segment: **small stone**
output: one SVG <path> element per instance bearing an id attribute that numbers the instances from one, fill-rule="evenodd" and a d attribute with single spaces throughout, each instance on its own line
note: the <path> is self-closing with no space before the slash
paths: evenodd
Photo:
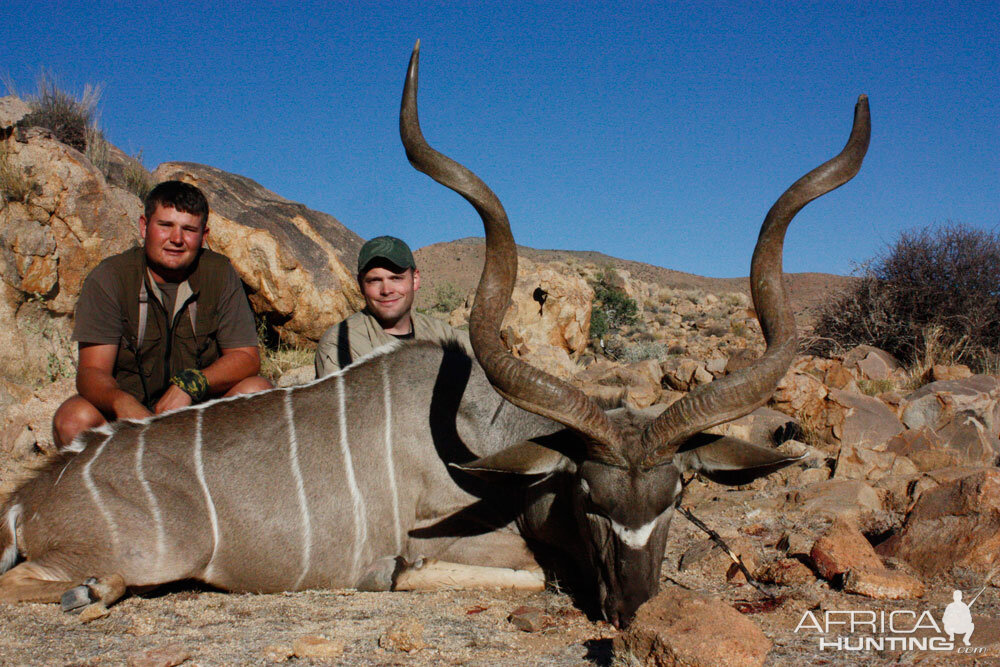
<path id="1" fill-rule="evenodd" d="M 922 582 L 903 572 L 885 569 L 873 570 L 861 568 L 849 571 L 845 577 L 844 584 L 844 591 L 876 599 L 910 599 L 922 597 L 926 589 Z"/>
<path id="2" fill-rule="evenodd" d="M 385 630 L 378 640 L 379 646 L 386 649 L 392 649 L 403 652 L 413 652 L 418 651 L 428 646 L 423 637 L 424 628 L 422 622 L 412 617 L 407 617 L 395 623 Z"/>
<path id="3" fill-rule="evenodd" d="M 107 616 L 109 612 L 106 606 L 102 602 L 97 602 L 89 605 L 83 609 L 79 616 L 80 623 L 87 623 Z"/>
<path id="4" fill-rule="evenodd" d="M 342 639 L 330 640 L 318 635 L 305 635 L 298 638 L 294 641 L 292 649 L 294 655 L 300 658 L 319 659 L 331 660 L 339 658 L 345 650 L 345 643 Z"/>
<path id="5" fill-rule="evenodd" d="M 551 622 L 551 618 L 541 609 L 537 607 L 525 606 L 520 606 L 510 613 L 508 619 L 515 627 L 525 632 L 536 632 L 542 630 Z"/>
<path id="6" fill-rule="evenodd" d="M 788 556 L 801 555 L 806 555 L 810 552 L 812 545 L 815 541 L 815 536 L 802 532 L 790 532 L 783 535 L 776 545 L 779 550 L 785 552 Z"/>
<path id="7" fill-rule="evenodd" d="M 805 486 L 828 480 L 830 476 L 830 471 L 824 467 L 802 469 L 799 473 L 797 479 L 797 484 L 801 486 Z"/>
<path id="8" fill-rule="evenodd" d="M 764 582 L 788 586 L 810 582 L 815 579 L 812 571 L 800 561 L 792 558 L 784 558 L 767 564 L 754 574 L 757 579 Z"/>
<path id="9" fill-rule="evenodd" d="M 180 644 L 172 644 L 160 648 L 148 650 L 144 652 L 134 654 L 128 658 L 127 663 L 129 667 L 174 667 L 186 661 L 191 657 L 191 653 Z"/>
<path id="10" fill-rule="evenodd" d="M 287 646 L 273 645 L 269 645 L 263 649 L 263 657 L 270 662 L 284 662 L 296 655 L 294 649 Z"/>
<path id="11" fill-rule="evenodd" d="M 828 531 L 816 541 L 810 552 L 810 557 L 820 575 L 827 580 L 853 569 L 865 568 L 873 570 L 884 569 L 883 563 L 864 535 L 847 522 L 839 520 L 834 522 Z"/>

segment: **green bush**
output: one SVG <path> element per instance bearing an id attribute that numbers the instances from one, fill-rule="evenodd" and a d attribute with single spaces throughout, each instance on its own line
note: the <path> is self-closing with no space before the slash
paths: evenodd
<path id="1" fill-rule="evenodd" d="M 638 320 L 638 305 L 635 300 L 630 297 L 616 284 L 619 279 L 617 274 L 612 268 L 608 267 L 596 275 L 590 284 L 594 291 L 594 297 L 592 303 L 590 333 L 591 338 L 604 338 L 610 333 L 614 333 L 626 326 L 634 325 Z"/>
<path id="2" fill-rule="evenodd" d="M 465 298 L 455 286 L 449 282 L 443 282 L 435 286 L 435 302 L 430 309 L 437 312 L 450 313 L 464 304 Z"/>
<path id="3" fill-rule="evenodd" d="M 945 354 L 950 362 L 966 364 L 979 371 L 993 365 L 1000 348 L 1000 239 L 996 233 L 977 230 L 961 224 L 950 223 L 937 228 L 902 234 L 886 255 L 866 264 L 857 284 L 848 292 L 824 304 L 819 314 L 812 351 L 822 353 L 843 351 L 859 344 L 869 344 L 883 349 L 909 364 L 926 362 L 929 353 Z M 928 349 L 928 340 L 933 340 L 934 350 Z M 934 330 L 933 338 L 926 334 Z"/>

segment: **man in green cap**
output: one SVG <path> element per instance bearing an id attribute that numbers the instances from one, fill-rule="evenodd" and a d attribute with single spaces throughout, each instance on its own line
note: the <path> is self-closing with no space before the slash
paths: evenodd
<path id="1" fill-rule="evenodd" d="M 364 309 L 328 329 L 319 341 L 315 359 L 316 377 L 320 378 L 340 370 L 371 351 L 395 340 L 417 339 L 440 342 L 457 341 L 472 355 L 471 346 L 467 333 L 453 328 L 438 319 L 411 311 L 415 295 L 420 285 L 420 275 L 409 247 L 400 239 L 389 236 L 380 236 L 367 241 L 359 251 L 357 280 L 366 304 Z"/>

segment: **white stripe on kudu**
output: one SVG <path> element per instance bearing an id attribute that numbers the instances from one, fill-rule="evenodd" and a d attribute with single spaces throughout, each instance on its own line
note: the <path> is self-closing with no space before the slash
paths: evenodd
<path id="1" fill-rule="evenodd" d="M 144 473 L 143 460 L 145 445 L 145 435 L 148 425 L 144 425 L 139 433 L 135 461 L 135 466 L 137 477 L 145 493 L 156 528 L 156 543 L 157 565 L 161 564 L 164 553 L 166 539 L 164 522 L 158 502 Z"/>
<path id="2" fill-rule="evenodd" d="M 348 485 L 352 498 L 352 503 L 355 525 L 355 537 L 352 572 L 352 579 L 357 579 L 360 574 L 362 551 L 367 541 L 367 522 L 365 502 L 360 492 L 355 476 L 348 438 L 345 398 L 344 375 L 336 376 L 339 412 L 340 438 L 340 443 Z"/>
<path id="3" fill-rule="evenodd" d="M 116 524 L 110 510 L 104 506 L 98 489 L 92 478 L 91 469 L 93 464 L 101 454 L 112 436 L 109 434 L 107 438 L 101 442 L 95 451 L 93 456 L 88 460 L 83 469 L 83 476 L 84 482 L 91 496 L 93 501 L 103 516 L 108 526 L 116 552 L 119 551 L 120 541 Z"/>
<path id="4" fill-rule="evenodd" d="M 194 458 L 196 474 L 206 500 L 213 538 L 212 554 L 206 567 L 204 577 L 209 578 L 213 563 L 219 548 L 220 536 L 217 512 L 211 494 L 206 481 L 202 457 L 202 451 L 203 439 L 202 434 L 203 410 L 196 410 L 196 426 L 194 446 Z"/>
<path id="5" fill-rule="evenodd" d="M 380 368 L 382 377 L 385 418 L 385 439 L 386 463 L 391 494 L 396 553 L 402 553 L 402 546 L 401 527 L 399 513 L 399 505 L 398 488 L 396 484 L 393 444 L 391 399 L 391 386 L 386 359 L 384 356 L 380 361 Z"/>
<path id="6" fill-rule="evenodd" d="M 286 391 L 284 398 L 285 416 L 288 428 L 289 438 L 289 456 L 291 470 L 295 481 L 299 504 L 300 518 L 302 525 L 302 537 L 303 545 L 301 561 L 302 570 L 292 590 L 298 590 L 305 578 L 310 568 L 312 543 L 311 520 L 299 459 L 297 435 L 295 425 L 291 391 Z"/>

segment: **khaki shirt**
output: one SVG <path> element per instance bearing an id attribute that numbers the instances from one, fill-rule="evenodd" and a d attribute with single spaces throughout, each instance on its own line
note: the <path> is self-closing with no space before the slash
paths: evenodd
<path id="1" fill-rule="evenodd" d="M 366 310 L 362 310 L 328 329 L 321 338 L 317 347 L 315 359 L 316 378 L 320 378 L 340 370 L 359 358 L 384 345 L 399 340 L 383 330 L 377 319 Z M 442 321 L 432 317 L 411 311 L 411 317 L 414 339 L 439 342 L 456 341 L 472 356 L 472 349 L 468 333 L 454 328 Z"/>

